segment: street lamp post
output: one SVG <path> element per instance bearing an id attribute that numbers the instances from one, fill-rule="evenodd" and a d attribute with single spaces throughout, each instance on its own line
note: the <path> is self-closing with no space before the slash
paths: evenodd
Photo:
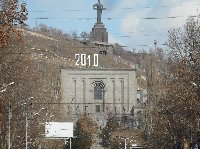
<path id="1" fill-rule="evenodd" d="M 126 146 L 127 146 L 126 143 L 126 137 L 125 140 L 125 149 L 127 149 Z"/>
<path id="2" fill-rule="evenodd" d="M 37 135 L 38 145 L 38 149 L 41 149 L 40 134 L 39 136 L 40 133 L 39 132 L 39 123 L 40 125 L 39 120 L 39 116 L 40 112 L 46 109 L 46 106 L 45 108 L 43 107 L 42 107 L 39 112 L 35 114 L 37 117 L 38 126 L 37 131 L 38 132 Z M 51 115 L 49 119 L 54 116 L 55 115 Z"/>
<path id="3" fill-rule="evenodd" d="M 28 144 L 27 137 L 27 126 L 28 128 L 27 119 L 27 115 L 26 117 L 26 137 L 25 135 L 26 139 L 26 149 L 27 149 Z"/>
<path id="4" fill-rule="evenodd" d="M 127 149 L 127 144 L 126 139 L 130 139 L 129 138 L 123 137 L 119 137 L 120 139 L 124 139 L 124 148 Z"/>
<path id="5" fill-rule="evenodd" d="M 10 123 L 11 125 L 11 120 L 12 114 L 10 101 L 9 103 L 8 107 L 9 105 L 8 114 L 8 149 L 11 149 L 11 131 L 10 128 L 11 130 Z M 27 149 L 27 113 L 26 115 L 26 149 Z M 24 100 L 29 100 L 33 98 L 34 97 L 31 97 Z M 26 104 L 25 102 L 24 104 Z"/>
<path id="6" fill-rule="evenodd" d="M 12 114 L 11 111 L 11 105 L 9 101 L 9 115 L 8 119 L 9 117 L 8 126 L 8 149 L 11 149 L 11 144 L 10 129 L 10 123 Z M 27 133 L 28 133 L 27 130 L 28 126 L 27 119 L 27 110 L 26 112 L 26 116 L 25 125 L 26 123 L 25 130 L 26 134 L 25 135 L 25 140 L 26 138 L 25 142 L 26 142 L 25 148 L 27 149 L 28 148 Z M 24 100 L 22 101 L 26 101 L 32 99 L 33 99 L 33 97 L 30 97 Z M 20 105 L 25 105 L 28 103 L 24 102 L 26 103 L 24 103 Z M 15 108 L 18 106 L 13 107 Z"/>
<path id="7" fill-rule="evenodd" d="M 9 103 L 9 115 L 8 119 L 9 117 L 8 126 L 8 149 L 12 148 L 11 147 L 11 145 L 10 141 L 11 143 L 10 138 L 10 125 L 11 115 L 10 102 Z"/>
<path id="8" fill-rule="evenodd" d="M 71 149 L 71 137 L 70 139 L 70 149 Z"/>
<path id="9" fill-rule="evenodd" d="M 27 100 L 33 99 L 33 97 L 28 97 L 30 98 L 25 99 L 26 102 L 22 104 L 25 105 L 26 105 L 26 111 L 25 124 L 25 149 L 29 148 L 28 147 L 28 139 L 27 141 L 28 135 L 28 129 L 27 131 L 28 127 L 28 123 L 27 120 L 28 122 L 27 114 Z"/>
<path id="10" fill-rule="evenodd" d="M 11 114 L 11 105 L 9 101 L 9 109 L 8 114 L 9 112 L 8 121 L 8 149 L 12 148 L 11 147 L 11 141 L 10 132 L 10 128 Z M 2 93 L 6 91 L 8 86 L 10 86 L 14 84 L 14 82 L 12 82 L 8 84 L 3 84 L 3 87 L 0 88 L 0 93 Z"/>
<path id="11" fill-rule="evenodd" d="M 69 141 L 70 149 L 72 148 L 71 138 L 70 136 Z M 65 146 L 67 143 L 65 142 L 67 142 L 65 138 L 64 141 Z"/>

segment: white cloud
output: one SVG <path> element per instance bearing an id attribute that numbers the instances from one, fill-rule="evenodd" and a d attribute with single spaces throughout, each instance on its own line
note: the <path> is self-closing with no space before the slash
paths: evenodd
<path id="1" fill-rule="evenodd" d="M 136 12 L 132 12 L 127 14 L 123 19 L 121 24 L 122 28 L 122 31 L 127 33 L 131 32 L 135 32 L 133 33 L 137 34 L 139 30 L 139 28 L 142 24 L 143 25 L 141 22 L 143 18 L 147 15 L 150 10 L 151 9 L 147 10 L 147 9 L 142 11 Z"/>
<path id="2" fill-rule="evenodd" d="M 120 1 L 116 7 L 115 6 L 115 11 L 112 12 L 115 17 L 118 16 L 122 19 L 120 23 L 121 23 L 121 35 L 129 35 L 133 37 L 121 40 L 123 39 L 115 37 L 121 41 L 122 41 L 128 45 L 133 45 L 134 47 L 137 45 L 148 45 L 152 44 L 154 38 L 155 39 L 161 44 L 164 43 L 167 37 L 167 30 L 168 30 L 172 27 L 180 27 L 184 25 L 186 21 L 187 18 L 192 15 L 197 15 L 197 9 L 199 6 L 199 14 L 200 12 L 200 5 L 196 4 L 200 4 L 200 0 L 167 0 L 169 1 L 163 0 L 156 0 L 151 2 L 148 0 L 123 0 L 125 1 Z M 143 19 L 146 17 L 152 17 L 163 18 L 161 19 L 154 19 L 156 20 L 150 19 Z M 169 17 L 174 17 L 176 16 L 182 16 L 179 18 L 166 18 Z M 132 8 L 125 10 L 120 10 L 123 8 Z M 161 33 L 164 35 L 160 36 L 156 36 Z M 148 6 L 149 8 L 147 9 L 144 8 Z M 133 35 L 128 33 L 133 32 Z M 152 31 L 152 30 L 156 30 L 157 31 Z M 165 6 L 167 7 L 162 7 Z"/>
<path id="3" fill-rule="evenodd" d="M 183 3 L 179 6 L 172 7 L 169 11 L 168 14 L 168 16 L 181 16 L 180 18 L 172 19 L 170 21 L 169 20 L 167 25 L 170 27 L 179 27 L 183 25 L 184 23 L 185 25 L 186 20 L 189 16 L 193 16 L 197 15 L 197 9 L 200 8 L 200 6 L 195 4 L 196 1 L 195 0 L 193 1 L 188 1 Z"/>
<path id="4" fill-rule="evenodd" d="M 123 45 L 123 43 L 110 34 L 108 35 L 109 37 L 109 43 L 113 44 L 118 43 L 122 45 Z"/>
<path id="5" fill-rule="evenodd" d="M 127 14 L 123 19 L 122 22 L 122 28 L 123 32 L 128 32 L 135 31 L 137 28 L 140 22 L 140 18 L 136 15 L 138 14 L 132 13 Z"/>

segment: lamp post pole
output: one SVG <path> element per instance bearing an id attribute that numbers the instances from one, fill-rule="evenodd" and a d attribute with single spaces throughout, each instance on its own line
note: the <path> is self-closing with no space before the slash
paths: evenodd
<path id="1" fill-rule="evenodd" d="M 26 139 L 26 149 L 27 149 L 28 144 L 27 137 L 27 129 L 28 125 L 27 120 L 27 114 L 26 116 L 26 137 L 25 135 Z"/>
<path id="2" fill-rule="evenodd" d="M 70 138 L 70 149 L 71 149 L 71 136 Z"/>
<path id="3" fill-rule="evenodd" d="M 124 149 L 127 149 L 127 144 L 126 139 L 130 139 L 123 136 L 121 137 L 122 136 L 118 137 L 123 140 L 123 138 L 125 143 L 124 144 Z"/>
<path id="4" fill-rule="evenodd" d="M 10 107 L 11 109 L 10 105 L 11 106 L 9 101 L 9 115 L 8 119 L 9 117 L 8 126 L 8 149 L 12 148 L 11 147 L 10 138 L 10 125 L 11 115 L 11 111 Z"/>
<path id="5" fill-rule="evenodd" d="M 127 149 L 126 146 L 126 137 L 125 140 L 125 149 Z"/>

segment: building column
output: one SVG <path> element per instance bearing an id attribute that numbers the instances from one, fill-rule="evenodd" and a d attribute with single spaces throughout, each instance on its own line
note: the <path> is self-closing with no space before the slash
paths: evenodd
<path id="1" fill-rule="evenodd" d="M 77 82 L 74 78 L 74 110 L 76 111 L 73 111 L 77 113 L 77 103 L 76 105 L 77 101 Z"/>
<path id="2" fill-rule="evenodd" d="M 112 80 L 113 90 L 113 109 L 116 114 L 116 101 L 115 88 L 115 80 Z"/>
<path id="3" fill-rule="evenodd" d="M 121 114 L 126 112 L 127 109 L 123 106 L 125 106 L 124 103 L 124 79 L 122 79 L 120 80 L 121 84 Z"/>
<path id="4" fill-rule="evenodd" d="M 84 103 L 86 103 L 86 96 L 85 98 L 86 92 L 86 84 L 85 79 L 82 79 L 82 84 L 83 88 L 82 93 L 83 97 L 82 95 L 83 99 L 83 102 L 82 100 L 83 106 L 83 112 L 87 112 L 85 110 L 86 108 L 84 107 L 88 106 Z"/>

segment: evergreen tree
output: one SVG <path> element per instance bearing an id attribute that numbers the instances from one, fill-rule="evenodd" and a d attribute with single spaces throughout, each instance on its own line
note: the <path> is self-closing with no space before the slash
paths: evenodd
<path id="1" fill-rule="evenodd" d="M 109 143 L 110 145 L 112 141 L 111 138 L 111 133 L 117 131 L 119 127 L 119 123 L 116 116 L 114 115 L 115 116 L 111 116 L 109 117 L 105 127 L 102 129 L 102 134 L 101 132 L 100 137 L 102 140 L 102 144 L 104 147 L 108 147 L 109 145 Z"/>
<path id="2" fill-rule="evenodd" d="M 96 124 L 91 118 L 86 115 L 84 115 L 78 119 L 76 123 L 74 134 L 74 136 L 76 137 L 72 138 L 72 149 L 90 149 L 90 148 L 94 142 L 93 138 L 93 134 L 95 134 L 97 129 Z M 65 149 L 69 149 L 70 146 L 69 141 L 64 148 Z"/>

